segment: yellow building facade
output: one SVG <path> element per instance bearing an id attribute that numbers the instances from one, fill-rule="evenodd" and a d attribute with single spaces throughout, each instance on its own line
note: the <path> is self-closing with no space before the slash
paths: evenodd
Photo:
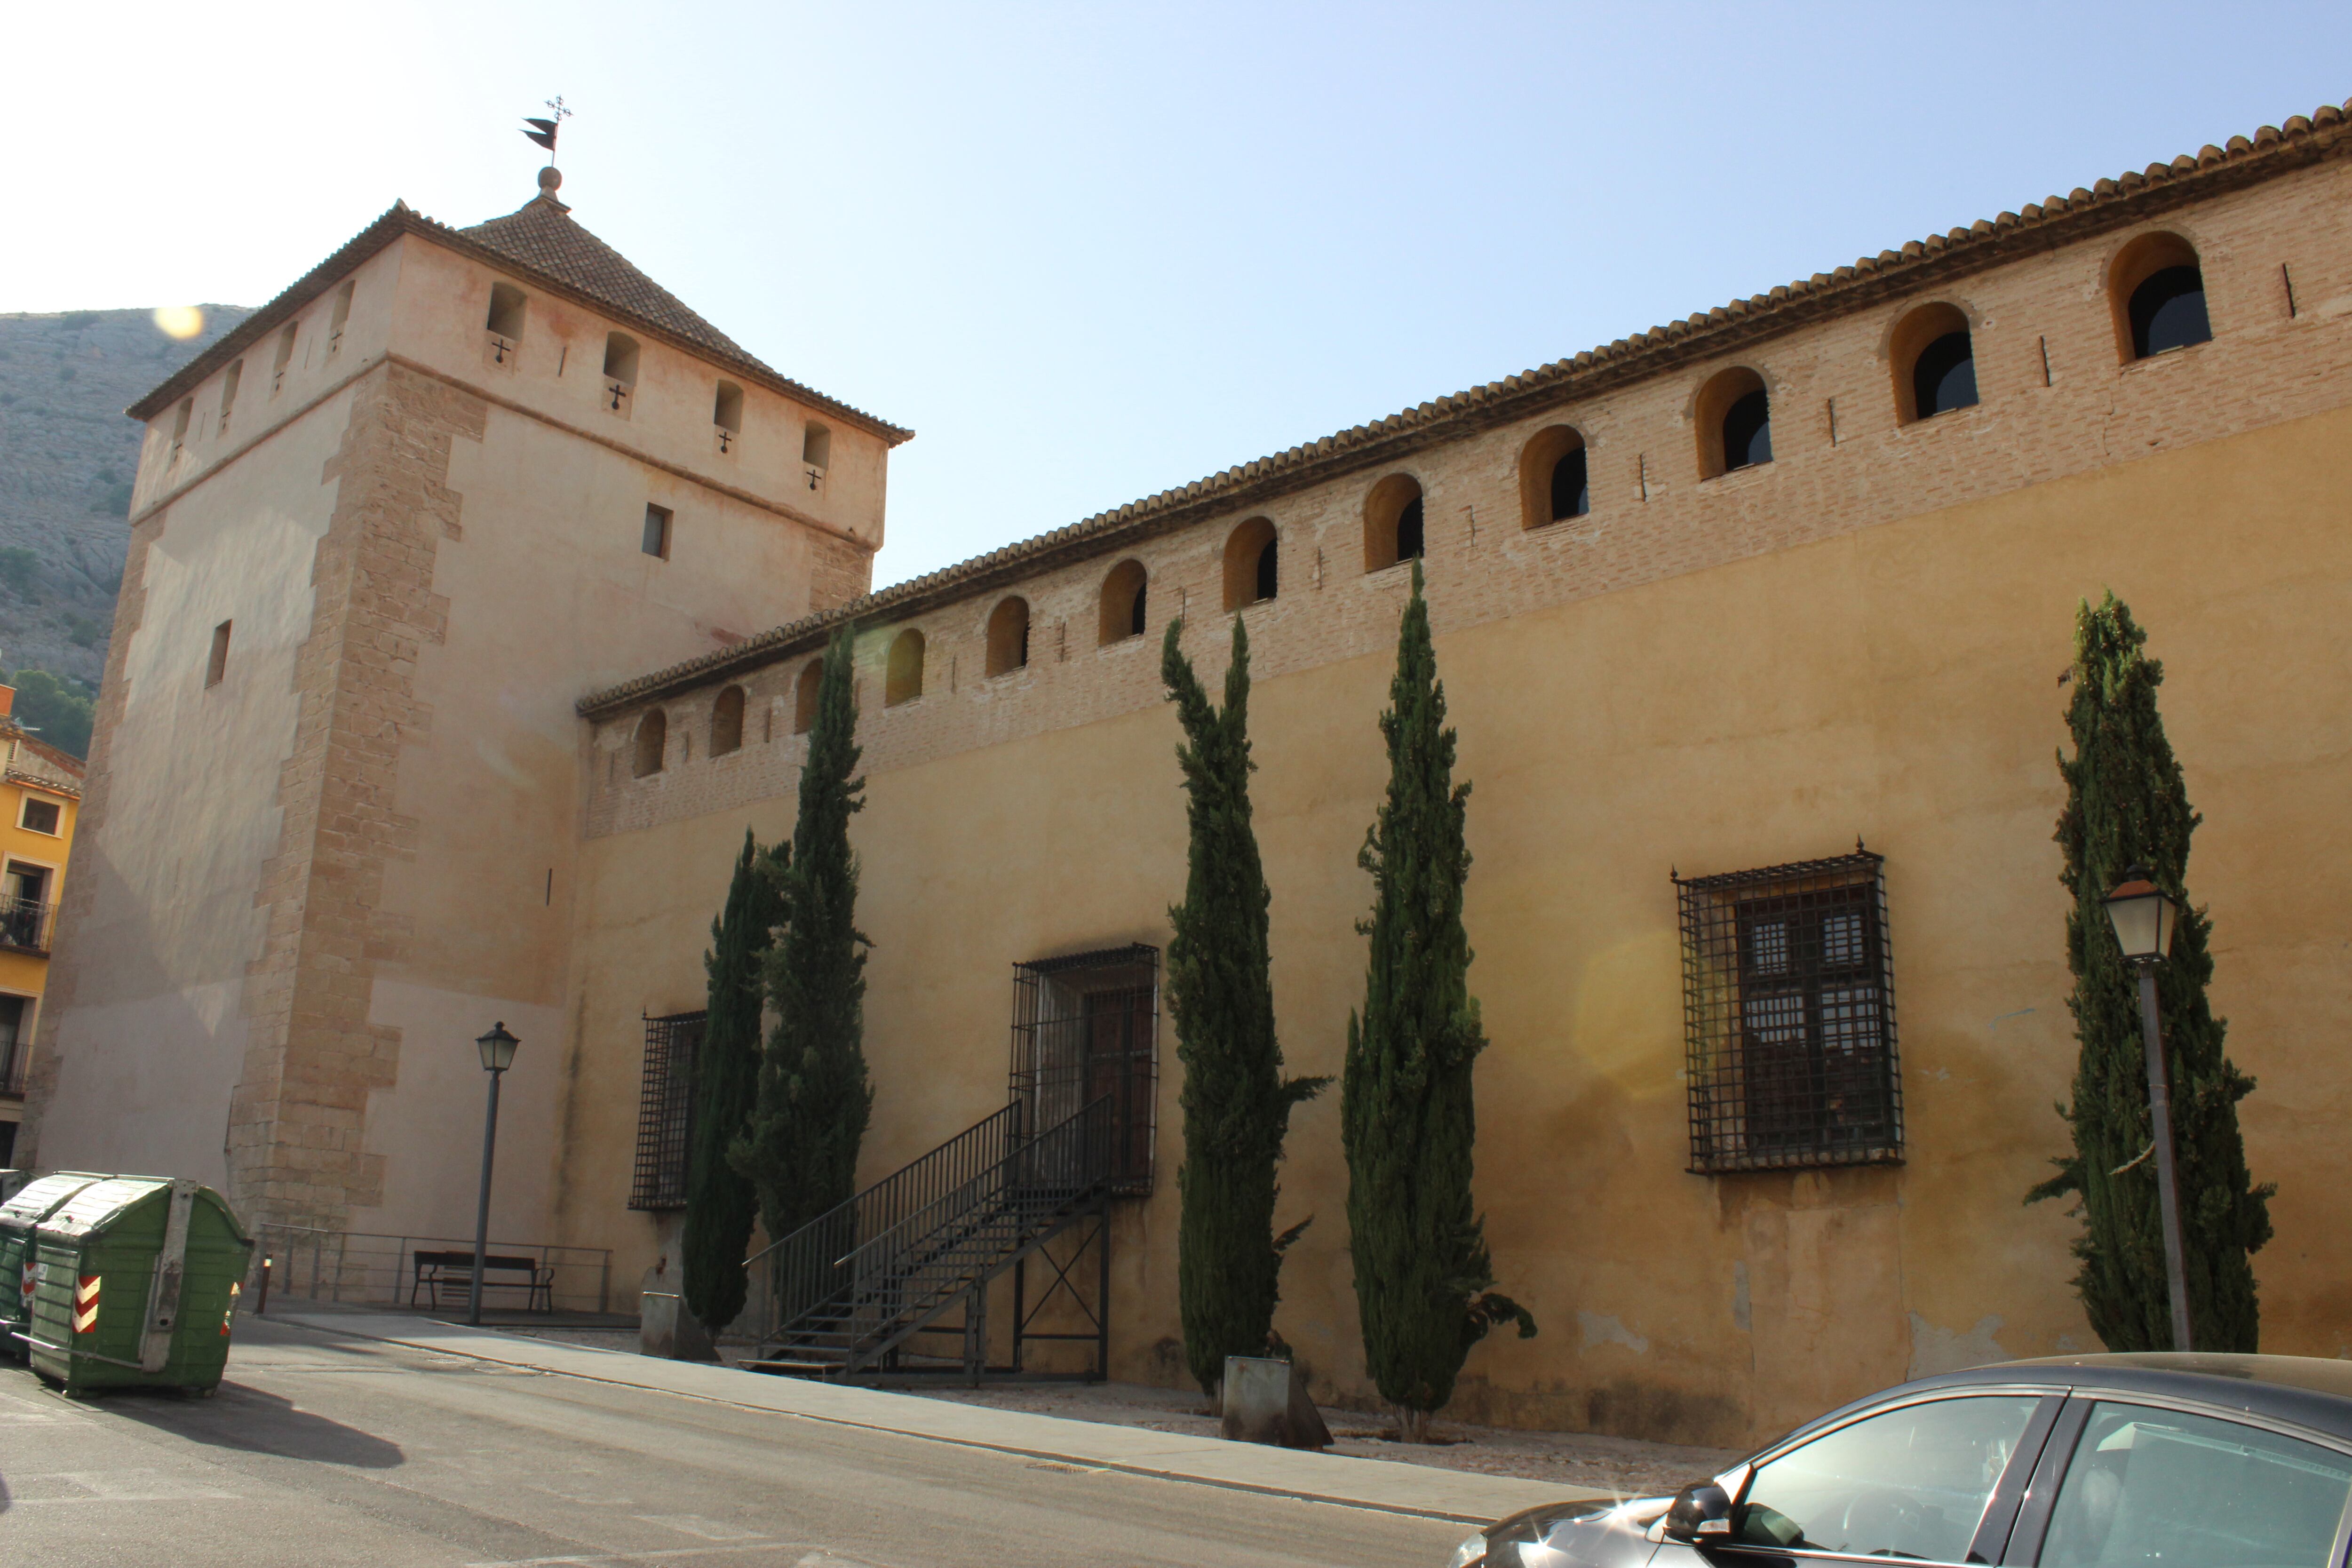
<path id="1" fill-rule="evenodd" d="M 2074 1067 L 2054 825 L 2074 606 L 2113 588 L 2147 626 L 2200 830 L 2189 883 L 2217 921 L 2215 1005 L 2259 1091 L 2241 1108 L 2254 1178 L 2278 1182 L 2276 1241 L 2257 1257 L 2266 1349 L 2346 1354 L 2336 1232 L 2352 972 L 2334 926 L 2352 785 L 2352 673 L 2328 650 L 2352 578 L 2352 136 L 2333 107 L 1260 459 L 877 595 L 864 592 L 896 430 L 653 319 L 654 298 L 546 259 L 572 241 L 549 213 L 530 247 L 388 214 L 383 236 L 332 260 L 140 405 L 151 433 L 93 760 L 87 839 L 32 1082 L 41 1162 L 100 1164 L 143 1137 L 268 1217 L 338 1231 L 463 1233 L 479 1100 L 470 1038 L 500 1016 L 523 1038 L 501 1135 L 501 1231 L 609 1253 L 616 1302 L 676 1257 L 672 1049 L 704 999 L 703 952 L 742 835 L 790 832 L 813 659 L 837 626 L 858 627 L 866 1047 L 877 1095 L 863 1173 L 878 1179 L 1007 1104 L 1027 986 L 1142 997 L 1151 1142 L 1109 1217 L 1107 1313 L 1112 1375 L 1176 1383 L 1177 1060 L 1148 974 L 1184 883 L 1185 816 L 1157 658 L 1170 620 L 1213 681 L 1238 616 L 1253 647 L 1255 820 L 1272 893 L 1274 995 L 1291 1072 L 1335 1073 L 1363 978 L 1361 844 L 1386 776 L 1378 727 L 1412 560 L 1422 564 L 1469 803 L 1471 979 L 1492 1044 L 1478 1064 L 1478 1194 L 1500 1283 L 1544 1328 L 1476 1349 L 1454 1406 L 1464 1416 L 1730 1444 L 1913 1373 L 2095 1345 L 2069 1287 L 2074 1218 L 2021 1198 L 2067 1144 L 2055 1112 Z M 1315 1221 L 1286 1258 L 1277 1323 L 1327 1399 L 1364 1402 L 1334 1097 L 1293 1116 L 1279 1222 Z M 350 368 L 311 367 L 286 413 L 207 448 L 180 432 L 238 427 L 255 364 L 326 331 L 348 298 Z M 1814 956 L 1803 978 L 1762 983 L 1771 922 Z M 1721 1026 L 1723 995 L 1784 1000 L 1795 1023 Z M 249 686 L 215 699 L 205 651 L 230 624 L 226 680 L 250 645 Z M 1770 1101 L 1780 1049 L 1814 1063 L 1811 1098 Z M 520 336 L 499 332 L 501 288 L 528 296 Z M 621 382 L 610 338 L 645 339 Z"/>
<path id="2" fill-rule="evenodd" d="M 14 1164 L 37 1024 L 47 986 L 57 908 L 64 887 L 85 773 L 81 761 L 37 737 L 14 718 L 14 689 L 0 686 L 0 1169 Z"/>

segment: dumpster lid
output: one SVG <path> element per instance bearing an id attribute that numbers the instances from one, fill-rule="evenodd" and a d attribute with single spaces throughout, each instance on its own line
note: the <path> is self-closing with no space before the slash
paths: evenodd
<path id="1" fill-rule="evenodd" d="M 173 1183 L 171 1178 L 139 1176 L 115 1176 L 91 1184 L 71 1196 L 40 1225 L 42 1235 L 65 1239 L 79 1239 L 102 1233 L 129 1210 L 160 1194 L 168 1193 Z M 240 1239 L 249 1240 L 226 1200 L 209 1187 L 197 1186 L 195 1197 L 209 1200 L 226 1217 Z"/>
<path id="2" fill-rule="evenodd" d="M 109 1179 L 102 1173 L 80 1172 L 59 1172 L 35 1181 L 23 1187 L 4 1205 L 0 1205 L 0 1223 L 29 1224 L 42 1221 L 77 1194 L 94 1184 Z"/>

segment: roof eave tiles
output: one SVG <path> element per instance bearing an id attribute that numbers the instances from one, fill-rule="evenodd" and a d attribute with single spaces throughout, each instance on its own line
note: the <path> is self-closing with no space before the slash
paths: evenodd
<path id="1" fill-rule="evenodd" d="M 339 249 L 126 411 L 132 419 L 149 420 L 271 332 L 370 257 L 404 235 L 418 236 L 630 326 L 677 349 L 809 405 L 825 411 L 896 446 L 912 437 L 913 433 L 785 377 L 752 357 L 648 279 L 644 282 L 710 335 L 708 340 L 659 320 L 641 309 L 558 276 L 524 256 L 486 243 L 474 232 L 448 227 L 399 202 Z M 581 236 L 642 279 L 643 275 L 583 229 Z M 476 227 L 488 228 L 511 222 L 530 210 L 529 205 L 520 212 Z"/>

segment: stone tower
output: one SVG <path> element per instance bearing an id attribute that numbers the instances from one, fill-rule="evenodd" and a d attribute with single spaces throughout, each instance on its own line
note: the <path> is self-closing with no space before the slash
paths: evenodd
<path id="1" fill-rule="evenodd" d="M 495 1226 L 507 1235 L 543 1235 L 567 1075 L 563 1018 L 583 769 L 574 701 L 583 692 L 863 595 L 882 538 L 887 454 L 911 434 L 821 395 L 763 364 L 573 220 L 547 169 L 537 197 L 509 216 L 453 230 L 399 204 L 129 412 L 148 425 L 57 972 L 38 1031 L 22 1159 L 57 1166 L 163 1172 L 221 1183 L 247 1217 L 358 1231 L 450 1235 L 469 1231 L 482 1088 L 472 1039 L 500 1018 L 524 1041 L 507 1086 Z"/>

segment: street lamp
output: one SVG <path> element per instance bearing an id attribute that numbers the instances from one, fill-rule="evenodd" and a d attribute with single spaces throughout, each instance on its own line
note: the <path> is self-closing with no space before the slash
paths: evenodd
<path id="1" fill-rule="evenodd" d="M 2137 968 L 2161 1221 L 2175 1350 L 2193 1350 L 2168 1090 L 2156 975 L 2168 952 L 2179 909 L 2154 882 L 2152 871 L 2136 863 L 2104 901 L 2123 955 Z"/>
<path id="2" fill-rule="evenodd" d="M 481 1319 L 481 1291 L 487 1256 L 487 1238 L 493 1161 L 501 1076 L 510 1067 L 520 1040 L 506 1029 L 501 1020 L 488 1033 L 477 1038 L 481 1063 L 489 1079 L 472 1278 L 470 1286 L 468 1324 L 479 1325 Z"/>

